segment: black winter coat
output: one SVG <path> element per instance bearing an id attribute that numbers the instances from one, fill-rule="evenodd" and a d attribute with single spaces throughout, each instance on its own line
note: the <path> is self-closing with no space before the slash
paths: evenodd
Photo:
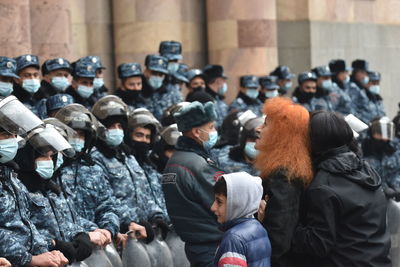
<path id="1" fill-rule="evenodd" d="M 361 266 L 366 267 L 371 266 L 387 267 L 391 266 L 389 255 L 390 245 L 390 238 L 386 223 L 386 216 L 387 202 L 381 186 L 381 178 L 366 162 L 358 157 L 345 146 L 331 151 L 321 159 L 319 164 L 317 164 L 316 175 L 305 193 L 305 199 L 307 210 L 304 226 L 297 227 L 293 241 L 293 250 L 299 253 L 308 254 L 307 258 L 313 258 L 313 263 L 308 266 L 341 267 Z"/>
<path id="2" fill-rule="evenodd" d="M 266 176 L 263 181 L 264 195 L 268 195 L 269 198 L 266 209 L 263 224 L 267 231 L 271 244 L 272 251 L 271 256 L 271 267 L 280 267 L 301 266 L 297 255 L 294 254 L 291 250 L 291 243 L 292 237 L 301 216 L 301 210 L 304 187 L 302 180 L 295 178 L 289 181 L 285 169 L 278 169 L 270 174 L 267 178 Z"/>

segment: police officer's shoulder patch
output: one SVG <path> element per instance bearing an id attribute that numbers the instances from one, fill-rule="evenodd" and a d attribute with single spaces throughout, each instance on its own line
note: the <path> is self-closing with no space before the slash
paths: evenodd
<path id="1" fill-rule="evenodd" d="M 161 180 L 161 184 L 176 184 L 176 180 L 177 174 L 175 173 L 166 173 L 162 175 Z"/>

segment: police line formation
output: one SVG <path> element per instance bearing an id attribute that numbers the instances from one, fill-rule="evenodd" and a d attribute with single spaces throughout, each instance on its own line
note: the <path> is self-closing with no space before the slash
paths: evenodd
<path id="1" fill-rule="evenodd" d="M 298 212 L 300 200 L 285 191 L 289 181 L 261 180 L 255 176 L 265 177 L 267 173 L 255 166 L 256 159 L 265 157 L 265 167 L 272 156 L 261 153 L 256 144 L 269 124 L 274 124 L 273 117 L 280 113 L 293 137 L 279 148 L 297 147 L 296 124 L 303 119 L 285 113 L 285 106 L 302 107 L 296 114 L 317 114 L 321 110 L 330 111 L 322 114 L 341 114 L 357 141 L 356 146 L 362 149 L 364 157 L 382 178 L 374 187 L 382 189 L 386 197 L 380 208 L 386 219 L 386 206 L 389 202 L 389 218 L 399 216 L 396 200 L 400 200 L 400 115 L 393 120 L 385 116 L 383 101 L 380 95 L 380 73 L 369 69 L 367 60 L 354 60 L 349 68 L 344 60 L 331 60 L 327 66 L 320 66 L 297 75 L 298 84 L 290 99 L 286 96 L 293 86 L 294 75 L 287 66 L 279 66 L 268 75 L 261 77 L 250 75 L 240 77 L 240 87 L 236 99 L 229 105 L 223 101 L 228 89 L 223 67 L 219 65 L 207 65 L 203 70 L 190 68 L 182 62 L 182 48 L 179 42 L 165 41 L 160 43 L 159 53 L 146 57 L 143 71 L 139 63 L 125 63 L 118 66 L 119 87 L 112 96 L 102 80 L 105 69 L 98 56 L 88 56 L 71 63 L 65 58 L 48 59 L 41 66 L 36 55 L 23 55 L 16 58 L 0 57 L 0 159 L 1 185 L 0 248 L 1 266 L 62 266 L 68 264 L 76 266 L 293 266 L 298 254 L 292 253 L 291 243 L 295 219 L 280 216 Z M 320 252 L 328 246 L 324 240 L 329 233 L 309 239 L 309 250 L 299 252 L 318 257 L 318 264 L 304 266 L 390 266 L 388 236 L 398 233 L 398 219 L 394 218 L 387 226 L 374 221 L 376 227 L 351 239 L 332 241 L 329 252 Z M 216 196 L 227 196 L 227 215 L 220 212 L 221 201 Z M 235 226 L 223 234 L 219 223 L 235 222 Z M 376 206 L 368 202 L 371 217 L 381 218 Z M 392 261 L 398 261 L 399 251 L 392 242 Z M 184 85 L 189 90 L 184 102 L 181 92 Z M 257 212 L 263 227 L 251 217 Z M 270 217 L 278 219 L 274 223 L 267 223 Z"/>

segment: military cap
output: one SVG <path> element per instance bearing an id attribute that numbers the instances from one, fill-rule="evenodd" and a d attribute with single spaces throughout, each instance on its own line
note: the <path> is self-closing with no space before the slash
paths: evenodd
<path id="1" fill-rule="evenodd" d="M 133 63 L 124 63 L 119 65 L 118 68 L 118 77 L 121 79 L 127 78 L 129 77 L 140 76 L 143 74 L 141 68 L 140 64 L 132 62 Z"/>
<path id="2" fill-rule="evenodd" d="M 188 67 L 186 64 L 179 64 L 179 67 L 177 71 L 173 74 L 172 74 L 174 78 L 176 78 L 178 80 L 186 83 L 189 82 L 189 81 L 186 76 L 187 75 Z"/>
<path id="3" fill-rule="evenodd" d="M 240 79 L 240 86 L 246 88 L 258 88 L 259 86 L 259 82 L 257 77 L 253 75 L 248 75 L 244 76 L 241 76 Z"/>
<path id="4" fill-rule="evenodd" d="M 275 70 L 270 73 L 270 75 L 277 76 L 279 80 L 280 79 L 290 79 L 294 77 L 295 75 L 292 73 L 291 72 L 288 66 L 286 66 L 282 65 L 284 66 L 279 66 L 275 68 Z"/>
<path id="5" fill-rule="evenodd" d="M 53 110 L 60 109 L 70 104 L 74 103 L 74 100 L 72 96 L 68 94 L 58 94 L 48 97 L 47 102 L 46 100 L 47 111 L 51 111 Z"/>
<path id="6" fill-rule="evenodd" d="M 189 81 L 189 82 L 196 77 L 201 77 L 202 79 L 206 79 L 205 78 L 203 74 L 202 70 L 198 69 L 191 69 L 187 71 L 187 78 Z"/>
<path id="7" fill-rule="evenodd" d="M 204 75 L 207 81 L 208 82 L 220 77 L 225 78 L 226 80 L 227 76 L 225 76 L 223 66 L 219 65 L 208 65 L 204 67 L 203 72 Z"/>
<path id="8" fill-rule="evenodd" d="M 27 67 L 34 67 L 38 69 L 40 69 L 40 66 L 38 57 L 34 55 L 28 54 L 24 55 L 22 55 L 15 58 L 17 64 L 16 71 L 18 73 L 23 69 Z"/>
<path id="9" fill-rule="evenodd" d="M 96 70 L 95 66 L 90 62 L 85 60 L 81 60 L 81 59 L 72 64 L 73 70 L 74 71 L 72 73 L 74 77 L 80 77 L 91 78 L 95 78 L 96 76 Z"/>
<path id="10" fill-rule="evenodd" d="M 0 59 L 0 76 L 11 77 L 15 78 L 19 78 L 18 74 L 17 76 L 16 73 L 16 62 L 14 59 L 6 57 L 1 56 Z"/>
<path id="11" fill-rule="evenodd" d="M 352 68 L 355 70 L 369 71 L 369 63 L 365 60 L 359 59 L 352 61 Z"/>
<path id="12" fill-rule="evenodd" d="M 53 58 L 55 59 L 50 59 L 45 61 L 42 66 L 42 74 L 45 75 L 52 71 L 61 69 L 65 69 L 71 72 L 71 65 L 69 61 L 63 58 Z"/>
<path id="13" fill-rule="evenodd" d="M 88 56 L 78 59 L 81 61 L 87 62 L 93 65 L 95 69 L 95 70 L 100 69 L 105 69 L 105 68 L 102 64 L 99 56 Z"/>
<path id="14" fill-rule="evenodd" d="M 327 66 L 320 66 L 313 68 L 312 71 L 313 72 L 315 73 L 317 77 L 325 77 L 329 76 L 329 78 L 332 74 L 329 67 Z"/>
<path id="15" fill-rule="evenodd" d="M 335 74 L 339 73 L 340 72 L 350 71 L 352 70 L 351 68 L 346 66 L 346 62 L 344 60 L 340 59 L 335 59 L 337 60 L 331 60 L 329 63 L 329 67 L 331 72 Z"/>
<path id="16" fill-rule="evenodd" d="M 161 56 L 166 57 L 169 61 L 176 60 L 181 60 L 182 58 L 182 46 L 180 42 L 174 41 L 162 41 L 160 44 L 159 48 L 159 52 Z"/>
<path id="17" fill-rule="evenodd" d="M 154 55 L 147 55 L 145 60 L 145 64 L 146 68 L 150 69 L 150 70 L 162 73 L 167 74 L 169 73 L 167 68 L 168 64 L 168 59 L 162 56 Z"/>
<path id="18" fill-rule="evenodd" d="M 380 81 L 381 79 L 381 73 L 380 73 L 376 71 L 370 71 L 368 72 L 369 80 L 372 81 Z"/>
<path id="19" fill-rule="evenodd" d="M 279 85 L 276 83 L 278 78 L 275 76 L 270 75 L 268 76 L 264 76 L 259 78 L 259 82 L 262 88 L 265 88 L 271 90 L 275 89 L 279 89 Z"/>
<path id="20" fill-rule="evenodd" d="M 308 71 L 304 72 L 303 72 L 298 75 L 298 83 L 300 84 L 304 82 L 305 81 L 311 80 L 316 81 L 317 81 L 317 77 L 316 77 L 315 73 Z"/>

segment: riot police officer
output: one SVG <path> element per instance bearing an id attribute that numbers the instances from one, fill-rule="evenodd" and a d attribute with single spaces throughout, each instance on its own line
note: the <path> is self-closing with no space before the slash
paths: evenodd
<path id="1" fill-rule="evenodd" d="M 251 111 L 247 111 L 240 115 L 238 119 L 240 123 L 241 127 L 239 140 L 239 144 L 234 146 L 227 146 L 222 149 L 219 153 L 219 163 L 222 169 L 223 169 L 228 173 L 236 172 L 240 171 L 244 171 L 253 175 L 260 175 L 256 169 L 253 164 L 257 155 L 257 151 L 255 148 L 255 142 L 258 136 L 256 129 L 263 124 L 264 120 L 262 117 L 258 117 Z"/>
<path id="2" fill-rule="evenodd" d="M 145 60 L 145 64 L 146 68 L 143 74 L 144 76 L 142 95 L 145 99 L 146 103 L 145 107 L 158 119 L 160 119 L 163 113 L 163 111 L 173 104 L 181 102 L 182 96 L 179 90 L 175 87 L 168 87 L 162 84 L 166 76 L 169 73 L 167 68 L 168 62 L 167 58 L 161 56 L 153 55 L 148 55 Z"/>
<path id="3" fill-rule="evenodd" d="M 330 70 L 332 73 L 332 81 L 337 84 L 337 86 L 341 89 L 347 94 L 350 86 L 350 76 L 349 71 L 351 71 L 351 68 L 347 67 L 345 61 L 341 59 L 335 59 L 337 60 L 332 60 L 329 62 L 329 66 Z"/>
<path id="4" fill-rule="evenodd" d="M 290 70 L 288 66 L 279 66 L 274 69 L 270 74 L 270 75 L 278 77 L 278 79 L 276 83 L 279 85 L 280 89 L 279 88 L 279 93 L 281 96 L 286 95 L 293 85 L 291 79 L 296 76 L 290 71 Z"/>
<path id="5" fill-rule="evenodd" d="M 38 104 L 37 107 L 38 113 L 40 118 L 43 119 L 50 117 L 54 117 L 54 116 L 58 111 L 60 109 L 66 106 L 67 105 L 74 103 L 74 100 L 72 96 L 68 94 L 55 94 L 57 95 L 50 96 L 46 99 L 42 99 Z"/>
<path id="6" fill-rule="evenodd" d="M 298 75 L 298 84 L 300 84 L 296 88 L 293 93 L 293 101 L 300 104 L 305 107 L 308 111 L 312 111 L 315 110 L 314 100 L 317 90 L 317 78 L 314 72 L 307 71 L 303 72 Z"/>
<path id="7" fill-rule="evenodd" d="M 259 93 L 259 82 L 257 77 L 253 75 L 240 76 L 240 90 L 238 94 L 236 99 L 231 103 L 228 109 L 228 112 L 237 111 L 243 111 L 250 110 L 256 114 L 260 116 L 262 113 L 261 108 L 262 110 L 262 102 L 258 99 Z"/>
<path id="8" fill-rule="evenodd" d="M 132 110 L 138 108 L 145 107 L 146 102 L 145 101 L 141 94 L 142 91 L 143 75 L 140 64 L 132 62 L 133 63 L 124 63 L 118 66 L 118 76 L 121 82 L 120 86 L 115 93 L 115 95 L 119 96 Z"/>
<path id="9" fill-rule="evenodd" d="M 19 80 L 19 76 L 17 76 L 16 71 L 16 62 L 14 59 L 6 57 L 0 57 L 0 96 L 6 97 L 10 95 L 13 91 L 13 82 L 14 78 Z"/>
<path id="10" fill-rule="evenodd" d="M 381 75 L 379 72 L 373 71 L 369 71 L 368 74 L 369 80 L 366 86 L 366 91 L 365 91 L 368 98 L 367 107 L 369 112 L 367 113 L 363 113 L 363 120 L 365 121 L 369 121 L 373 119 L 373 118 L 385 116 L 385 110 L 383 100 L 380 94 L 381 93 L 381 89 L 380 85 Z"/>
<path id="11" fill-rule="evenodd" d="M 112 190 L 107 182 L 103 177 L 103 170 L 95 164 L 89 153 L 94 145 L 98 135 L 104 134 L 105 129 L 87 109 L 79 104 L 70 104 L 61 109 L 56 113 L 55 117 L 68 126 L 75 130 L 77 134 L 69 137 L 68 141 L 74 149 L 77 155 L 70 159 L 66 159 L 56 178 L 59 185 L 68 188 L 71 192 L 78 214 L 86 219 L 95 223 L 107 237 L 107 243 L 112 242 L 112 237 L 116 237 L 120 224 L 115 202 L 111 194 Z"/>
<path id="12" fill-rule="evenodd" d="M 227 76 L 225 76 L 223 66 L 219 65 L 208 65 L 204 67 L 203 71 L 206 81 L 206 91 L 210 96 L 214 98 L 215 107 L 217 115 L 216 122 L 216 127 L 219 128 L 222 124 L 223 120 L 228 112 L 228 106 L 224 101 L 225 95 L 228 89 L 227 81 Z"/>
<path id="13" fill-rule="evenodd" d="M 264 104 L 265 100 L 279 96 L 279 85 L 276 83 L 278 79 L 276 76 L 268 75 L 270 76 L 264 76 L 259 78 L 260 87 L 261 87 L 258 99 Z"/>
<path id="14" fill-rule="evenodd" d="M 206 87 L 205 78 L 203 74 L 202 70 L 198 69 L 189 69 L 186 74 L 188 81 L 188 83 L 186 83 L 186 86 L 188 93 L 186 97 L 186 101 L 191 102 L 193 102 L 191 95 L 195 92 L 200 91 L 204 91 Z"/>
<path id="15" fill-rule="evenodd" d="M 108 94 L 109 89 L 105 86 L 104 77 L 104 70 L 106 69 L 102 64 L 101 60 L 99 56 L 88 56 L 80 59 L 92 63 L 94 67 L 96 72 L 95 77 L 93 81 L 93 93 L 90 97 L 90 101 L 92 106 L 98 99 Z"/>
<path id="16" fill-rule="evenodd" d="M 34 55 L 27 54 L 20 56 L 15 59 L 17 64 L 16 73 L 19 77 L 18 79 L 14 79 L 14 90 L 13 94 L 25 105 L 33 112 L 37 115 L 36 105 L 37 101 L 34 96 L 40 87 L 40 65 L 38 57 Z"/>
<path id="17" fill-rule="evenodd" d="M 74 102 L 82 105 L 86 107 L 91 107 L 92 103 L 90 99 L 94 92 L 93 82 L 96 76 L 96 68 L 92 61 L 84 58 L 80 59 L 72 64 L 73 69 L 72 74 L 73 78 L 72 83 L 66 90 L 66 93 L 70 95 L 74 98 Z"/>
<path id="18" fill-rule="evenodd" d="M 2 213 L 0 224 L 1 229 L 0 234 L 1 243 L 0 248 L 0 254 L 8 259 L 13 265 L 18 266 L 32 265 L 33 266 L 63 266 L 69 262 L 60 251 L 48 252 L 54 248 L 53 239 L 49 236 L 44 236 L 40 234 L 35 226 L 30 219 L 32 215 L 27 188 L 17 179 L 16 170 L 19 168 L 13 160 L 17 152 L 19 146 L 16 133 L 25 135 L 33 129 L 41 126 L 44 123 L 38 118 L 20 102 L 13 95 L 1 100 L 0 114 L 3 119 L 0 124 L 0 160 L 1 200 L 0 202 Z"/>
<path id="19" fill-rule="evenodd" d="M 186 76 L 189 68 L 188 67 L 186 64 L 179 64 L 178 70 L 172 74 L 172 78 L 173 77 L 175 81 L 175 85 L 178 89 L 181 92 L 185 83 L 187 84 L 189 81 Z"/>
<path id="20" fill-rule="evenodd" d="M 43 80 L 42 78 L 41 86 L 36 96 L 38 100 L 63 92 L 70 86 L 69 77 L 71 73 L 71 66 L 69 61 L 63 58 L 56 58 L 47 60 L 43 63 L 41 68 L 42 74 Z"/>
<path id="21" fill-rule="evenodd" d="M 367 94 L 366 87 L 369 81 L 368 70 L 369 72 L 369 63 L 364 60 L 358 59 L 352 62 L 352 66 L 353 70 L 351 76 L 351 81 L 349 91 L 349 95 L 352 101 L 353 108 L 355 116 L 360 119 L 366 123 L 369 123 L 370 118 L 368 114 L 370 113 L 368 102 L 369 102 L 369 98 Z"/>
<path id="22" fill-rule="evenodd" d="M 115 96 L 111 95 L 102 98 L 93 106 L 93 113 L 104 125 L 107 129 L 103 138 L 98 139 L 96 143 L 96 147 L 91 154 L 96 164 L 102 168 L 106 179 L 111 186 L 113 194 L 118 203 L 118 211 L 121 223 L 121 232 L 125 232 L 129 230 L 133 230 L 141 232 L 141 238 L 147 237 L 147 241 L 151 241 L 154 235 L 148 222 L 152 222 L 159 218 L 163 218 L 162 211 L 152 199 L 150 190 L 147 184 L 147 179 L 143 170 L 133 156 L 129 154 L 129 149 L 124 143 L 124 137 L 127 132 L 127 121 L 128 107 L 122 100 Z"/>

